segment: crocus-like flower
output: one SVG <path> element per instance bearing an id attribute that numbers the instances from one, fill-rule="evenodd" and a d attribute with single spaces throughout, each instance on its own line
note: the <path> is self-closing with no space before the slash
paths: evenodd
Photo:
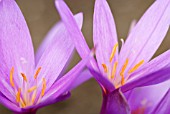
<path id="1" fill-rule="evenodd" d="M 72 41 L 68 39 L 69 36 L 63 24 L 61 23 L 55 25 L 53 29 L 49 33 L 39 49 L 37 53 L 36 57 L 34 57 L 34 52 L 32 43 L 29 31 L 27 25 L 23 16 L 19 8 L 14 0 L 0 0 L 0 59 L 1 63 L 0 68 L 0 103 L 7 107 L 15 113 L 23 114 L 27 114 L 36 113 L 37 109 L 46 105 L 60 101 L 66 99 L 71 95 L 68 91 L 79 85 L 79 81 L 74 84 L 72 83 L 76 78 L 84 67 L 90 56 L 84 59 L 77 64 L 72 70 L 63 76 L 62 72 L 66 65 L 73 51 L 74 47 Z M 80 14 L 75 17 L 80 28 L 82 24 L 82 15 Z M 86 75 L 85 71 L 82 75 Z M 83 79 L 81 82 L 84 80 L 84 76 Z"/>
<path id="2" fill-rule="evenodd" d="M 127 101 L 123 93 L 127 92 L 137 87 L 152 85 L 157 84 L 166 80 L 169 80 L 170 76 L 169 67 L 170 63 L 170 59 L 167 58 L 170 56 L 170 51 L 168 51 L 150 61 L 150 60 L 160 45 L 166 34 L 169 28 L 170 22 L 170 0 L 158 0 L 154 2 L 152 6 L 148 9 L 130 33 L 125 43 L 123 41 L 120 52 L 118 52 L 118 45 L 116 29 L 113 17 L 109 7 L 106 0 L 96 0 L 95 5 L 93 23 L 93 40 L 96 47 L 96 59 L 98 60 L 93 59 L 89 62 L 88 67 L 96 80 L 98 81 L 103 91 L 103 105 L 101 110 L 101 114 L 123 114 L 130 113 L 130 109 Z M 77 50 L 82 58 L 83 58 L 89 53 L 90 49 L 86 43 L 84 38 L 73 17 L 73 15 L 63 0 L 56 0 L 56 6 L 66 27 L 69 32 L 71 37 L 74 41 Z"/>
<path id="3" fill-rule="evenodd" d="M 149 86 L 136 88 L 128 93 L 125 94 L 126 98 L 131 109 L 132 114 L 168 114 L 169 110 L 170 112 L 169 108 L 167 108 L 170 104 L 169 100 L 170 90 L 170 81 L 167 81 L 160 84 Z M 167 102 L 163 102 L 166 100 L 167 100 Z"/>

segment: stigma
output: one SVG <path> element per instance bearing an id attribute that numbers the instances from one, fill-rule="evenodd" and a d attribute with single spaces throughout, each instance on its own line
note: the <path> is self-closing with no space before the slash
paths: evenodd
<path id="1" fill-rule="evenodd" d="M 44 78 L 43 77 L 41 81 L 42 85 L 38 86 L 36 82 L 40 80 L 37 80 L 37 78 L 41 70 L 41 67 L 38 68 L 35 73 L 33 77 L 35 82 L 35 85 L 31 86 L 31 85 L 25 73 L 21 72 L 20 74 L 23 80 L 23 82 L 20 87 L 15 86 L 14 73 L 15 73 L 14 71 L 14 67 L 12 67 L 10 71 L 10 84 L 14 91 L 15 92 L 16 102 L 18 105 L 18 106 L 22 108 L 36 104 L 40 102 L 42 97 L 45 95 L 46 89 L 46 79 Z M 37 91 L 39 87 L 41 90 L 41 94 L 38 94 Z M 38 100 L 35 99 L 37 98 Z"/>
<path id="2" fill-rule="evenodd" d="M 116 43 L 113 48 L 109 59 L 109 64 L 102 63 L 103 70 L 106 75 L 107 75 L 108 79 L 112 82 L 116 89 L 117 88 L 118 88 L 126 83 L 130 75 L 140 68 L 144 63 L 144 60 L 139 61 L 137 64 L 130 68 L 128 67 L 130 59 L 131 58 L 126 58 L 124 62 L 120 68 L 122 69 L 118 70 L 117 68 L 119 64 L 120 65 L 117 60 L 113 61 L 113 60 L 117 51 L 118 51 L 118 43 Z"/>

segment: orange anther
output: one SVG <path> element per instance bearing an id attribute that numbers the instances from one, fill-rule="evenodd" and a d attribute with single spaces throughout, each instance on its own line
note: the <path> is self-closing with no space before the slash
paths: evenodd
<path id="1" fill-rule="evenodd" d="M 108 72 L 108 68 L 107 68 L 106 64 L 102 64 L 102 66 L 104 70 L 105 74 L 106 73 Z"/>
<path id="2" fill-rule="evenodd" d="M 42 83 L 43 88 L 42 86 L 41 96 L 44 96 L 46 88 L 46 81 L 44 77 L 43 79 L 43 85 Z"/>
<path id="3" fill-rule="evenodd" d="M 10 83 L 12 87 L 16 86 L 14 84 L 13 78 L 14 72 L 14 67 L 12 67 L 10 73 Z"/>
<path id="4" fill-rule="evenodd" d="M 27 78 L 25 74 L 23 73 L 21 73 L 21 75 L 23 78 L 25 82 L 27 82 Z"/>
<path id="5" fill-rule="evenodd" d="M 28 88 L 28 93 L 29 93 L 37 89 L 37 86 L 35 86 L 31 87 L 29 90 Z"/>
<path id="6" fill-rule="evenodd" d="M 16 101 L 19 102 L 20 102 L 21 89 L 22 88 L 19 88 L 17 93 L 16 96 Z"/>
<path id="7" fill-rule="evenodd" d="M 110 58 L 110 61 L 111 63 L 115 55 L 118 45 L 118 43 L 116 43 L 113 48 L 112 51 Z"/>
<path id="8" fill-rule="evenodd" d="M 39 67 L 36 72 L 34 76 L 34 79 L 36 79 L 38 75 L 41 70 L 41 67 Z"/>
<path id="9" fill-rule="evenodd" d="M 120 76 L 124 76 L 124 72 L 128 64 L 129 60 L 130 59 L 126 59 L 126 60 L 120 72 Z"/>
<path id="10" fill-rule="evenodd" d="M 111 77 L 112 80 L 115 76 L 118 63 L 117 61 L 116 61 L 113 66 Z"/>
<path id="11" fill-rule="evenodd" d="M 141 60 L 140 62 L 135 65 L 132 69 L 130 69 L 128 73 L 132 73 L 138 69 L 144 62 L 144 60 Z"/>

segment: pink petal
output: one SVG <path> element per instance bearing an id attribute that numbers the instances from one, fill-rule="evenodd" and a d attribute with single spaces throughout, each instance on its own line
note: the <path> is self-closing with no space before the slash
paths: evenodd
<path id="1" fill-rule="evenodd" d="M 53 86 L 48 90 L 50 91 L 47 91 L 45 95 L 42 99 L 42 102 L 46 100 L 56 99 L 56 97 L 60 96 L 58 95 L 66 94 L 64 93 L 68 91 L 72 88 L 71 86 L 73 83 L 78 77 L 81 72 L 88 62 L 92 57 L 91 58 L 91 53 L 89 56 L 84 59 L 83 59 L 72 69 L 66 74 L 53 84 Z"/>
<path id="2" fill-rule="evenodd" d="M 130 68 L 135 67 L 133 66 L 142 60 L 144 60 L 145 63 L 149 61 L 156 51 L 160 45 L 166 34 L 168 30 L 170 23 L 170 0 L 157 0 L 146 12 L 139 21 L 130 34 L 127 39 L 123 47 L 120 52 L 120 63 L 119 70 L 120 68 L 127 58 L 129 59 L 129 64 L 127 70 Z"/>
<path id="3" fill-rule="evenodd" d="M 78 77 L 70 87 L 70 90 L 73 90 L 74 89 L 83 83 L 87 81 L 92 78 L 92 74 L 88 71 L 90 70 L 85 69 L 87 70 L 82 71 L 80 75 Z"/>
<path id="4" fill-rule="evenodd" d="M 116 31 L 115 24 L 112 14 L 112 13 L 106 0 L 96 0 L 94 11 L 93 29 L 93 36 L 94 46 L 97 46 L 96 52 L 96 56 L 98 64 L 99 67 L 102 72 L 104 72 L 102 65 L 103 63 L 108 64 L 110 64 L 110 62 L 109 62 L 113 47 L 114 47 L 116 43 L 118 43 L 117 39 L 117 35 Z M 118 54 L 118 48 L 115 54 L 115 55 L 115 56 L 113 60 L 117 60 Z"/>
<path id="5" fill-rule="evenodd" d="M 161 100 L 168 90 L 170 86 L 169 82 L 170 82 L 170 81 L 166 81 L 166 82 L 161 83 L 156 85 L 148 86 L 144 87 L 136 88 L 130 93 L 130 97 L 128 99 L 128 103 L 130 106 L 132 111 L 133 110 L 134 110 L 145 108 L 145 113 L 148 112 L 148 113 L 156 107 L 160 100 Z"/>
<path id="6" fill-rule="evenodd" d="M 169 89 L 165 95 L 162 99 L 157 106 L 158 107 L 155 107 L 154 111 L 151 113 L 158 114 L 169 114 L 170 112 L 169 108 L 170 106 L 170 101 L 169 103 L 170 99 L 170 96 L 169 98 L 170 94 L 170 87 Z"/>
<path id="7" fill-rule="evenodd" d="M 170 79 L 170 59 L 166 59 L 170 56 L 170 50 L 166 52 L 154 59 L 150 62 L 145 65 L 144 67 L 132 74 L 130 79 L 126 81 L 128 82 L 122 87 L 122 91 L 127 91 L 132 89 L 136 87 L 146 86 L 150 85 L 157 84 Z"/>
<path id="8" fill-rule="evenodd" d="M 8 83 L 10 82 L 9 77 L 10 77 L 9 74 L 12 67 L 14 67 L 14 78 L 15 86 L 21 86 L 22 78 L 20 74 L 22 72 L 24 72 L 27 76 L 28 79 L 32 76 L 34 67 L 34 54 L 32 42 L 28 28 L 24 18 L 18 6 L 14 0 L 1 0 L 0 3 L 0 58 L 1 62 L 0 73 L 1 77 L 0 80 L 5 79 L 6 79 Z M 1 91 L 3 89 L 1 85 L 0 88 Z M 2 93 L 5 95 L 11 93 Z"/>
<path id="9" fill-rule="evenodd" d="M 41 70 L 39 74 L 38 75 L 38 83 L 39 81 L 38 85 L 42 84 L 42 78 L 45 78 L 47 83 L 47 90 L 56 80 L 64 68 L 73 52 L 74 46 L 72 41 L 70 37 L 69 39 L 69 35 L 66 30 L 64 25 L 62 24 L 60 24 L 60 32 L 57 34 L 55 34 L 53 41 L 47 46 L 39 61 L 36 66 L 36 68 L 37 70 L 40 66 L 41 68 Z M 33 79 L 32 81 L 34 81 Z"/>
<path id="10" fill-rule="evenodd" d="M 63 20 L 64 23 L 70 35 L 70 36 L 72 39 L 78 52 L 82 58 L 85 58 L 90 52 L 90 50 L 84 38 L 82 33 L 78 27 L 75 20 L 74 21 L 73 15 L 69 8 L 68 7 L 64 2 L 63 0 L 56 0 L 55 3 L 56 3 L 56 7 L 58 10 L 62 20 Z M 100 83 L 100 85 L 106 86 L 104 87 L 110 90 L 110 88 L 115 89 L 112 83 L 102 75 L 98 76 L 100 75 L 93 74 L 94 72 L 93 73 L 91 72 L 96 80 Z M 95 60 L 96 59 L 91 59 L 89 63 L 88 65 L 87 63 L 88 68 L 96 72 L 99 72 L 99 69 Z"/>
<path id="11" fill-rule="evenodd" d="M 45 36 L 44 40 L 39 47 L 37 52 L 36 53 L 36 62 L 37 64 L 39 60 L 42 55 L 47 47 L 48 46 L 50 45 L 55 38 L 60 38 L 63 32 L 65 32 L 65 28 L 61 26 L 63 26 L 63 23 L 61 22 L 58 23 L 53 26 L 55 27 L 52 27 L 52 28 L 48 33 L 46 37 Z M 80 30 L 82 28 L 83 20 L 83 14 L 81 13 L 79 13 L 74 16 L 78 26 L 79 26 Z"/>

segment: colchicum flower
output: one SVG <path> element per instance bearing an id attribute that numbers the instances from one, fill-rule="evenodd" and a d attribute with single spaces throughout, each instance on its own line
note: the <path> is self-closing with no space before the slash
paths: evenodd
<path id="1" fill-rule="evenodd" d="M 127 99 L 129 105 L 131 109 L 132 114 L 168 114 L 170 111 L 168 107 L 170 106 L 170 101 L 169 103 L 170 95 L 170 81 L 167 81 L 160 84 L 149 86 L 144 87 L 136 88 L 133 90 L 129 92 L 131 93 L 125 94 L 125 95 Z"/>
<path id="2" fill-rule="evenodd" d="M 125 43 L 123 40 L 121 48 L 119 53 L 118 51 L 119 45 L 118 45 L 116 29 L 114 20 L 110 9 L 108 5 L 106 0 L 96 0 L 95 5 L 93 23 L 93 36 L 94 46 L 96 46 L 96 59 L 98 60 L 92 59 L 87 65 L 88 67 L 94 77 L 99 83 L 102 89 L 103 95 L 103 103 L 101 111 L 101 114 L 122 114 L 131 113 L 130 108 L 126 98 L 127 94 L 134 88 L 139 87 L 157 84 L 165 81 L 170 79 L 170 59 L 167 58 L 170 56 L 170 50 L 169 50 L 157 57 L 150 61 L 150 60 L 160 45 L 164 38 L 169 28 L 170 22 L 170 0 L 159 0 L 155 1 L 149 9 L 145 13 L 129 34 Z M 77 50 L 82 58 L 83 58 L 91 51 L 86 43 L 84 38 L 73 17 L 73 15 L 68 7 L 63 0 L 56 0 L 56 6 L 65 25 L 71 37 L 74 41 Z"/>
<path id="3" fill-rule="evenodd" d="M 89 77 L 83 77 L 83 80 L 81 80 L 81 75 L 78 83 L 78 81 L 74 83 L 73 82 L 78 76 L 82 69 L 86 66 L 86 62 L 89 60 L 91 55 L 88 56 L 77 64 L 72 70 L 63 76 L 63 71 L 73 51 L 74 47 L 71 39 L 68 39 L 69 36 L 63 24 L 61 23 L 56 24 L 49 33 L 39 49 L 37 53 L 36 57 L 34 57 L 34 52 L 32 43 L 29 31 L 27 25 L 23 16 L 18 6 L 14 0 L 0 0 L 0 58 L 1 62 L 0 69 L 0 103 L 2 104 L 15 113 L 20 114 L 29 114 L 36 113 L 37 109 L 46 105 L 54 103 L 66 99 L 71 95 L 68 91 L 79 85 L 78 84 Z M 80 28 L 82 24 L 82 14 L 79 14 L 75 17 L 77 21 Z M 88 72 L 83 72 L 82 75 L 87 75 Z"/>

